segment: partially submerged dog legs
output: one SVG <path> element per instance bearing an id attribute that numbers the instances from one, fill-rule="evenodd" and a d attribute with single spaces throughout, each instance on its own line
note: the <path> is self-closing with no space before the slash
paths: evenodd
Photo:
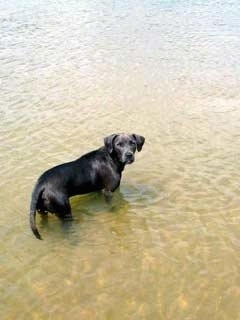
<path id="1" fill-rule="evenodd" d="M 113 196 L 113 192 L 105 189 L 103 189 L 103 192 L 105 200 L 108 204 L 111 202 Z"/>
<path id="2" fill-rule="evenodd" d="M 72 220 L 72 216 L 70 204 L 68 198 L 67 200 L 61 203 L 58 203 L 57 205 L 56 214 L 60 219 L 65 221 L 66 220 Z"/>
<path id="3" fill-rule="evenodd" d="M 45 210 L 49 212 L 54 213 L 62 220 L 71 220 L 72 216 L 71 209 L 68 197 L 61 193 L 45 192 L 43 196 L 44 208 Z"/>

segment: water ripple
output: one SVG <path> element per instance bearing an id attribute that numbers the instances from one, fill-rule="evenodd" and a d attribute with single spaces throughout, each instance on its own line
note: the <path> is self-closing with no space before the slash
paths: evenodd
<path id="1" fill-rule="evenodd" d="M 0 84 L 0 155 L 1 249 L 0 280 L 2 307 L 0 313 L 1 319 L 33 318 L 112 319 L 238 319 L 239 309 L 239 171 L 240 130 L 239 91 L 239 12 L 237 2 L 131 1 L 111 2 L 47 1 L 0 1 L 0 61 L 1 65 Z M 41 242 L 33 237 L 28 224 L 29 201 L 33 186 L 38 176 L 49 167 L 72 160 L 89 151 L 102 146 L 105 135 L 123 131 L 139 133 L 147 138 L 141 153 L 136 153 L 136 162 L 124 170 L 120 189 L 115 194 L 110 207 L 105 203 L 101 193 L 71 198 L 75 221 L 63 224 L 51 214 L 46 222 L 37 217 L 37 223 L 45 240 Z"/>

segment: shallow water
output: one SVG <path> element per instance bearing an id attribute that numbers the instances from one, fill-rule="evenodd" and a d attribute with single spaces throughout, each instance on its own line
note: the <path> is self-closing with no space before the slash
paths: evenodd
<path id="1" fill-rule="evenodd" d="M 1 244 L 0 267 L 1 319 L 200 319 L 233 320 L 240 319 L 240 260 L 239 256 L 240 238 L 240 153 L 240 63 L 240 1 L 149 1 L 58 1 L 10 0 L 0 2 L 0 118 L 0 199 L 1 207 L 0 224 Z M 54 165 L 72 160 L 87 152 L 102 145 L 104 137 L 112 132 L 136 132 L 147 137 L 142 153 L 136 154 L 136 162 L 125 169 L 120 190 L 116 192 L 112 205 L 106 205 L 100 193 L 72 198 L 72 205 L 75 222 L 62 225 L 53 215 L 46 221 L 36 220 L 45 241 L 37 241 L 30 231 L 28 217 L 30 196 L 34 184 L 40 173 Z"/>

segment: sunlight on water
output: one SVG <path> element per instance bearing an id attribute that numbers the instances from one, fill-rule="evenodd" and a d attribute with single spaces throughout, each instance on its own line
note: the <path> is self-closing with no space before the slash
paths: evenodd
<path id="1" fill-rule="evenodd" d="M 108 1 L 59 1 L 12 0 L 0 2 L 0 87 L 0 160 L 1 244 L 0 283 L 2 305 L 0 313 L 2 319 L 196 319 L 239 320 L 240 280 L 239 276 L 240 194 L 239 188 L 240 174 L 240 108 L 239 78 L 240 74 L 240 9 L 238 1 Z M 46 222 L 37 217 L 37 223 L 45 241 L 37 241 L 33 236 L 28 225 L 29 203 L 33 185 L 40 174 L 51 166 L 72 160 L 103 144 L 103 137 L 111 133 L 127 131 L 142 134 L 147 139 L 142 151 L 136 155 L 136 162 L 125 169 L 120 189 L 116 193 L 111 206 L 105 203 L 100 192 L 70 199 L 75 220 L 62 225 L 52 214 Z"/>

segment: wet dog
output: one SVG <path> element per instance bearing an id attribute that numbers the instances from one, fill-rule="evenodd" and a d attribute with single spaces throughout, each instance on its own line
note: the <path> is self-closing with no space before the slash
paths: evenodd
<path id="1" fill-rule="evenodd" d="M 145 141 L 145 137 L 135 134 L 123 134 L 112 134 L 104 139 L 104 146 L 98 149 L 84 155 L 77 160 L 59 165 L 48 170 L 41 175 L 38 180 L 33 191 L 32 196 L 30 210 L 30 225 L 34 234 L 38 239 L 42 239 L 35 222 L 36 211 L 41 214 L 54 213 L 61 219 L 71 219 L 72 216 L 69 198 L 73 196 L 103 190 L 106 201 L 110 201 L 113 192 L 119 187 L 122 173 L 126 164 L 131 164 L 134 160 L 135 151 L 141 151 L 143 145 Z"/>

